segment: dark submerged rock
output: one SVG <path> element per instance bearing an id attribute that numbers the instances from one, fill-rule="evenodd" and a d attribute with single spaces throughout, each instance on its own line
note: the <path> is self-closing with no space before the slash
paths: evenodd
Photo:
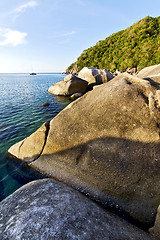
<path id="1" fill-rule="evenodd" d="M 41 104 L 42 107 L 46 107 L 50 105 L 50 103 L 46 102 L 48 103 L 45 103 Z"/>

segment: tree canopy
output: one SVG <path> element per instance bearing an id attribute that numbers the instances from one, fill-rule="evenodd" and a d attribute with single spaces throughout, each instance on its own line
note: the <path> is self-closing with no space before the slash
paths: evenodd
<path id="1" fill-rule="evenodd" d="M 84 67 L 94 67 L 102 69 L 106 69 L 112 72 L 118 69 L 124 71 L 128 68 L 140 67 L 142 68 L 160 63 L 160 17 L 155 18 L 147 16 L 147 17 L 139 21 L 126 29 L 113 34 L 105 39 L 99 42 L 94 46 L 84 51 L 75 63 L 71 64 L 67 70 L 69 73 L 71 69 L 73 69 L 76 64 L 77 70 L 80 71 Z"/>

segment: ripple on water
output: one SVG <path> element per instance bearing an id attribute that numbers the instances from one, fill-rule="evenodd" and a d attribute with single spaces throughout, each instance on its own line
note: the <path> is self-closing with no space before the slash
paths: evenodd
<path id="1" fill-rule="evenodd" d="M 21 172 L 17 167 L 13 168 L 13 164 L 9 166 L 8 161 L 6 156 L 6 152 L 10 146 L 23 139 L 28 136 L 36 130 L 45 122 L 50 120 L 60 112 L 63 108 L 69 104 L 69 100 L 66 98 L 57 97 L 52 95 L 46 91 L 50 86 L 59 81 L 63 79 L 66 75 L 58 74 L 39 74 L 34 77 L 27 74 L 0 74 L 0 91 L 1 95 L 0 102 L 0 200 L 1 200 L 8 195 L 28 181 L 32 179 L 34 174 L 28 178 L 23 176 L 24 166 L 21 168 Z M 51 105 L 45 108 L 41 107 L 41 103 L 49 102 Z"/>

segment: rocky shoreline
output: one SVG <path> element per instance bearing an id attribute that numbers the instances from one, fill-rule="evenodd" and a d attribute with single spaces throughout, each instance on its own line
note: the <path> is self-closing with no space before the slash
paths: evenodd
<path id="1" fill-rule="evenodd" d="M 139 67 L 130 68 L 128 67 L 125 72 L 129 73 L 129 74 L 133 75 L 137 75 L 140 71 L 142 68 L 141 66 L 137 66 Z M 77 75 L 79 74 L 77 66 L 77 64 L 75 64 L 73 68 L 70 70 L 67 69 L 65 72 L 62 73 L 64 74 L 70 75 L 69 74 Z M 122 71 L 118 69 L 116 69 L 116 71 L 110 73 L 114 76 L 116 76 L 121 73 L 124 73 L 124 71 Z"/>
<path id="2" fill-rule="evenodd" d="M 78 76 L 70 75 L 60 82 L 52 86 L 48 91 L 53 94 L 68 96 L 79 93 L 80 97 L 69 105 L 54 118 L 49 122 L 43 124 L 37 131 L 27 138 L 11 147 L 8 151 L 9 154 L 25 162 L 31 167 L 51 177 L 68 185 L 91 197 L 94 201 L 98 201 L 105 206 L 112 204 L 126 214 L 131 218 L 147 228 L 153 227 L 150 231 L 155 238 L 148 233 L 142 232 L 133 226 L 128 231 L 128 224 L 120 219 L 112 222 L 112 214 L 107 212 L 102 209 L 103 214 L 95 213 L 101 218 L 95 222 L 97 218 L 93 215 L 91 220 L 83 214 L 87 211 L 90 216 L 88 205 L 93 202 L 84 196 L 84 201 L 90 201 L 83 213 L 84 206 L 79 207 L 83 212 L 82 216 L 78 216 L 78 224 L 79 218 L 88 219 L 87 223 L 91 221 L 95 224 L 87 225 L 88 231 L 85 231 L 81 223 L 71 229 L 71 225 L 68 224 L 73 221 L 66 208 L 67 200 L 62 202 L 59 215 L 48 218 L 53 220 L 60 219 L 64 222 L 65 230 L 60 226 L 60 222 L 57 223 L 57 232 L 53 227 L 51 232 L 47 233 L 48 239 L 52 231 L 52 236 L 65 236 L 64 239 L 89 239 L 89 235 L 94 239 L 153 239 L 160 238 L 159 215 L 159 209 L 156 217 L 157 209 L 160 203 L 160 192 L 159 188 L 160 176 L 159 172 L 160 164 L 160 77 L 160 64 L 158 65 L 149 67 L 142 70 L 138 73 L 131 74 L 118 72 L 116 78 L 109 71 L 92 68 L 85 68 L 80 71 Z M 16 197 L 16 201 L 20 201 L 19 191 L 23 193 L 29 188 L 31 192 L 33 186 L 39 185 L 36 199 L 31 202 L 26 202 L 26 209 L 29 209 L 31 203 L 36 209 L 36 216 L 41 216 L 42 212 L 38 210 L 44 205 L 36 205 L 39 199 L 43 198 L 45 194 L 42 190 L 44 185 L 51 181 L 54 187 L 56 185 L 61 188 L 60 183 L 49 180 L 45 180 L 39 183 L 38 181 L 23 187 L 1 202 L 2 212 L 7 210 Z M 12 221 L 4 217 L 4 212 L 0 219 L 0 224 L 5 220 L 6 224 L 1 233 L 8 237 L 14 236 L 12 229 L 14 225 Z M 79 198 L 79 192 L 72 189 L 73 193 L 69 197 L 71 206 L 73 205 L 72 198 L 74 194 Z M 52 190 L 46 190 L 46 194 L 50 193 L 51 198 L 62 195 L 54 194 L 54 189 Z M 19 220 L 22 215 L 15 212 L 9 219 L 15 218 Z M 74 215 L 76 219 L 80 210 L 76 210 L 76 206 L 74 206 Z M 36 225 L 38 233 L 40 234 L 42 225 Z M 65 208 L 64 214 L 66 218 L 62 218 L 62 209 Z M 31 219 L 35 222 L 34 215 L 30 212 Z M 117 227 L 115 221 L 122 221 L 122 227 L 118 222 Z M 45 223 L 45 229 L 50 229 L 52 228 Z M 17 228 L 17 232 L 22 232 L 22 228 Z M 7 227 L 8 220 L 12 223 Z M 99 230 L 95 236 L 95 229 Z M 68 199 L 67 195 L 63 195 L 64 198 Z M 105 228 L 102 223 L 106 221 Z M 81 229 L 80 233 L 75 232 Z M 103 220 L 104 216 L 108 220 Z M 95 212 L 97 207 L 94 206 Z M 109 218 L 107 214 L 111 214 Z M 156 218 L 155 226 L 153 226 Z M 123 227 L 123 231 L 119 230 Z"/>

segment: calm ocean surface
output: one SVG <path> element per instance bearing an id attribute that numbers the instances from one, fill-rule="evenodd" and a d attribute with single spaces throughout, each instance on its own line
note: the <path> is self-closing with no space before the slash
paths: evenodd
<path id="1" fill-rule="evenodd" d="M 27 182 L 33 179 L 25 173 L 24 175 L 19 169 L 19 165 L 15 166 L 11 164 L 6 155 L 8 148 L 15 143 L 27 137 L 42 125 L 46 121 L 51 120 L 55 116 L 66 106 L 70 103 L 68 98 L 54 96 L 47 92 L 48 88 L 55 83 L 63 79 L 66 75 L 53 73 L 55 74 L 38 74 L 34 76 L 27 74 L 0 74 L 0 201 L 7 196 Z M 40 105 L 47 102 L 51 105 L 47 107 L 43 107 Z"/>

